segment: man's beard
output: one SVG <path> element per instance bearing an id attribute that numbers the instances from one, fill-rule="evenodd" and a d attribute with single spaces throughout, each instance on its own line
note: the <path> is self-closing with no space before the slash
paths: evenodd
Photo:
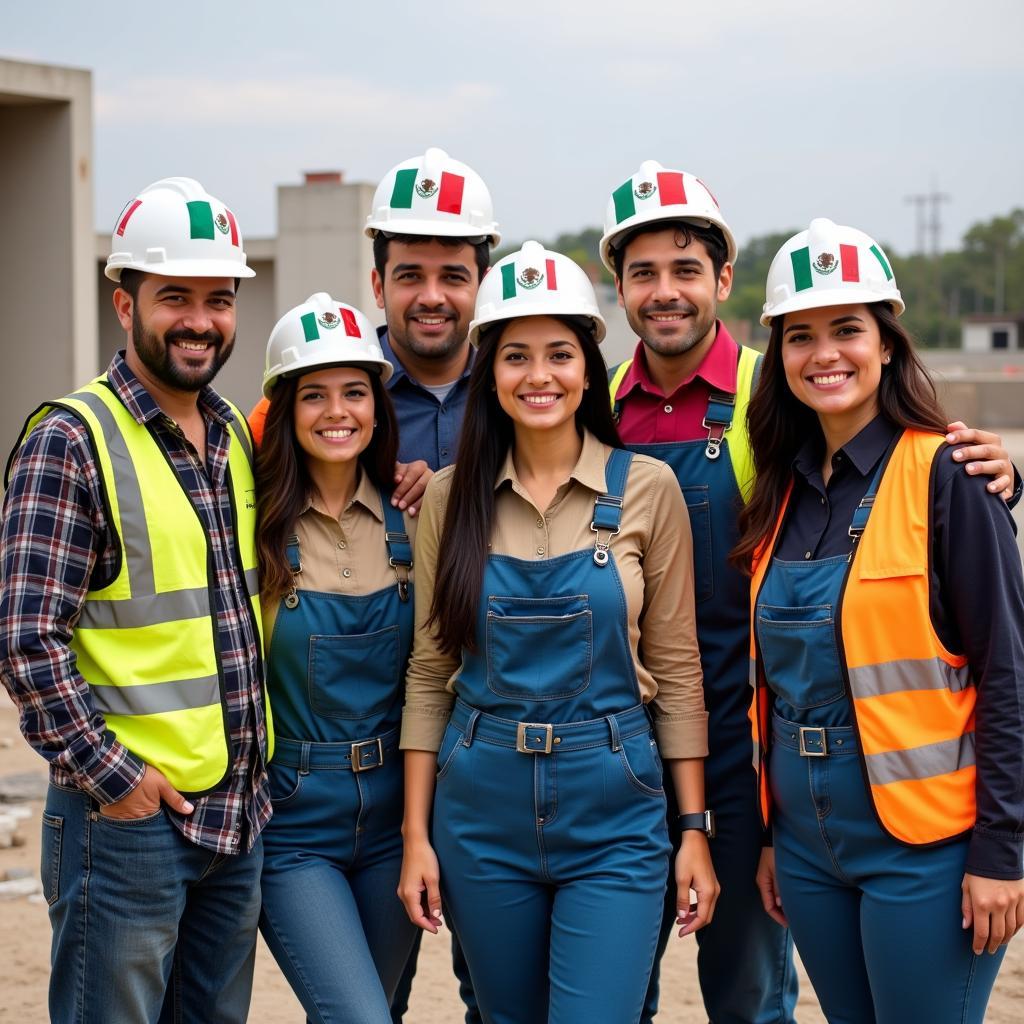
<path id="1" fill-rule="evenodd" d="M 674 303 L 666 306 L 651 305 L 640 310 L 640 317 L 636 318 L 627 315 L 630 326 L 641 340 L 658 354 L 669 357 L 683 354 L 693 349 L 705 338 L 715 325 L 717 316 L 717 309 L 713 309 L 708 316 L 701 318 L 697 308 L 687 303 Z M 642 318 L 652 313 L 657 314 L 684 313 L 690 316 L 689 327 L 682 335 L 671 338 L 663 338 L 647 329 L 648 322 Z"/>
<path id="2" fill-rule="evenodd" d="M 399 325 L 398 331 L 393 330 L 389 321 L 388 340 L 402 350 L 406 350 L 423 359 L 444 359 L 458 351 L 465 341 L 467 332 L 460 321 L 457 311 L 448 307 L 437 310 L 415 309 L 406 314 L 406 318 Z M 447 337 L 422 339 L 413 335 L 416 328 L 409 323 L 415 315 L 452 317 L 450 331 Z"/>
<path id="3" fill-rule="evenodd" d="M 210 383 L 230 356 L 234 343 L 234 336 L 226 341 L 221 333 L 214 329 L 201 333 L 185 329 L 167 331 L 162 340 L 156 334 L 145 327 L 137 313 L 133 311 L 132 334 L 135 351 L 142 363 L 156 379 L 172 389 L 188 392 L 197 392 Z M 177 364 L 172 357 L 171 346 L 174 341 L 185 341 L 208 342 L 214 349 L 214 358 L 210 364 L 194 368 Z M 178 352 L 187 359 L 187 354 L 180 348 Z"/>

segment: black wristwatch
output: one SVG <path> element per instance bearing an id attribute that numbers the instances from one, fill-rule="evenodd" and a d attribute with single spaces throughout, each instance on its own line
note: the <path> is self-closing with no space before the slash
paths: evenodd
<path id="1" fill-rule="evenodd" d="M 678 816 L 677 820 L 680 831 L 695 830 L 704 832 L 709 841 L 715 837 L 715 821 L 714 812 L 710 810 L 705 811 L 682 814 Z"/>

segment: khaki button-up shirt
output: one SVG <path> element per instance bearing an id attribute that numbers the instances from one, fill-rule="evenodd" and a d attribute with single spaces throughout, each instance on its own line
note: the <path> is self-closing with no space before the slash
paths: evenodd
<path id="1" fill-rule="evenodd" d="M 318 495 L 314 494 L 308 500 L 296 523 L 295 532 L 299 539 L 302 570 L 295 578 L 296 589 L 357 596 L 372 593 L 396 584 L 396 570 L 389 565 L 380 492 L 365 473 L 360 471 L 356 491 L 338 519 L 328 513 Z M 266 644 L 269 653 L 279 601 L 264 599 L 262 603 Z M 403 514 L 406 532 L 412 541 L 415 534 L 416 521 Z"/>
<path id="2" fill-rule="evenodd" d="M 610 550 L 621 578 L 627 605 L 629 647 L 635 664 L 642 700 L 650 705 L 663 758 L 702 757 L 707 754 L 707 723 L 696 634 L 691 535 L 688 516 L 678 483 L 669 466 L 648 456 L 635 455 L 626 484 L 620 532 L 611 539 Z M 596 495 L 606 492 L 605 465 L 610 449 L 586 433 L 581 454 L 568 480 L 560 486 L 547 510 L 538 509 L 517 477 L 511 451 L 497 477 L 491 552 L 524 559 L 546 559 L 595 545 L 590 527 Z M 408 674 L 401 743 L 402 748 L 437 751 L 454 702 L 454 684 L 460 661 L 441 652 L 425 626 L 433 596 L 436 567 L 452 473 L 450 466 L 434 476 L 424 494 L 416 544 L 416 639 Z"/>

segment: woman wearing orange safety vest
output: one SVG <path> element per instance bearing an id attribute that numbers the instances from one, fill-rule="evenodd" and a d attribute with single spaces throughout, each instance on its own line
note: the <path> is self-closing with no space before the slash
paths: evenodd
<path id="1" fill-rule="evenodd" d="M 753 567 L 751 644 L 754 735 L 761 807 L 774 844 L 764 850 L 758 881 L 767 913 L 789 926 L 829 1022 L 980 1022 L 1008 940 L 1024 925 L 1024 582 L 1007 507 L 942 453 L 946 420 L 925 370 L 897 318 L 905 308 L 885 253 L 863 232 L 818 219 L 784 245 L 771 265 L 762 322 L 772 328 L 760 386 L 750 405 L 750 433 L 758 479 L 741 519 L 743 535 L 733 557 Z"/>

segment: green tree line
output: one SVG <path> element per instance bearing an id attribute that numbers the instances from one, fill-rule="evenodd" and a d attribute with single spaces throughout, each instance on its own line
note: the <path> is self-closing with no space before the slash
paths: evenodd
<path id="1" fill-rule="evenodd" d="M 965 315 L 1003 313 L 1024 315 L 1024 209 L 1018 207 L 1008 214 L 973 224 L 964 235 L 960 247 L 934 257 L 922 254 L 900 255 L 883 242 L 907 307 L 903 322 L 924 347 L 959 347 L 961 335 L 961 320 Z M 735 270 L 732 294 L 721 310 L 729 322 L 750 322 L 754 339 L 767 337 L 767 332 L 757 324 L 764 300 L 765 281 L 772 258 L 784 242 L 799 228 L 754 237 L 742 246 Z M 563 233 L 545 246 L 568 256 L 588 270 L 592 277 L 610 283 L 612 279 L 599 260 L 598 251 L 601 229 L 588 227 L 577 233 Z M 496 252 L 495 259 L 514 251 L 519 245 L 507 244 Z"/>

